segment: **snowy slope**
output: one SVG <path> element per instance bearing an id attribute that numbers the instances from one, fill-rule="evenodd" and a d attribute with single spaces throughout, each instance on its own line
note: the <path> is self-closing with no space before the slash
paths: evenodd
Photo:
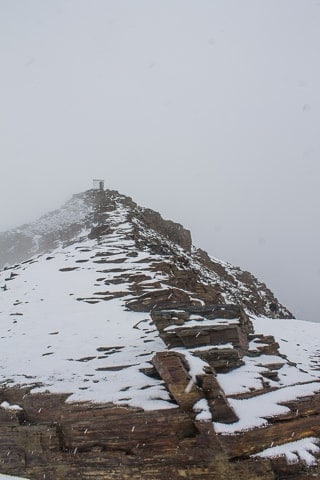
<path id="1" fill-rule="evenodd" d="M 147 243 L 159 239 L 159 235 L 132 218 L 130 208 L 117 199 L 116 207 L 106 216 L 111 231 L 98 238 L 89 239 L 89 230 L 82 229 L 81 236 L 77 235 L 71 244 L 53 250 L 49 255 L 43 254 L 0 273 L 0 305 L 1 325 L 0 348 L 0 382 L 24 385 L 36 385 L 37 391 L 47 389 L 56 392 L 71 392 L 70 401 L 83 400 L 124 403 L 145 408 L 163 408 L 172 407 L 162 383 L 145 376 L 140 370 L 148 367 L 154 352 L 166 349 L 147 313 L 127 311 L 126 302 L 136 296 L 137 285 L 143 294 L 149 291 L 154 293 L 168 288 L 168 275 L 161 269 L 165 256 L 154 253 Z M 225 293 L 226 300 L 235 301 L 229 279 L 218 278 L 218 274 L 207 269 L 180 247 L 163 238 L 159 240 L 197 272 L 204 285 L 217 284 Z M 43 232 L 83 218 L 89 213 L 89 207 L 84 207 L 83 200 L 79 199 L 69 205 L 70 211 L 54 212 L 53 219 L 42 218 L 36 232 Z M 220 378 L 226 391 L 243 390 L 260 382 L 252 372 L 258 369 L 249 358 L 248 365 L 229 374 L 235 378 Z M 288 386 L 296 380 L 314 378 L 316 371 L 311 376 L 293 368 L 293 373 L 286 377 Z M 137 226 L 145 243 L 138 247 L 131 235 Z M 256 319 L 257 330 L 277 323 Z M 315 344 L 309 346 L 308 352 L 316 358 L 317 353 Z M 235 274 L 231 266 L 221 262 L 231 276 Z M 192 299 L 196 294 L 185 289 L 180 289 Z M 246 292 L 246 286 L 237 281 L 239 291 Z M 295 329 L 302 345 L 301 329 Z M 310 328 L 305 330 L 307 338 L 311 337 Z M 247 387 L 238 387 L 236 382 L 244 383 Z M 290 345 L 299 342 L 290 337 Z M 314 331 L 319 326 L 311 324 Z"/>
<path id="2" fill-rule="evenodd" d="M 32 237 L 35 251 L 41 238 L 52 234 L 55 241 L 49 250 L 0 272 L 0 386 L 30 386 L 33 392 L 47 391 L 69 393 L 68 402 L 88 401 L 140 407 L 145 410 L 169 409 L 177 406 L 171 397 L 163 381 L 146 374 L 155 353 L 168 349 L 151 319 L 149 311 L 132 311 L 128 307 L 133 301 L 147 302 L 154 296 L 159 299 L 166 292 L 165 300 L 169 302 L 180 295 L 191 305 L 200 306 L 204 305 L 212 287 L 217 289 L 219 298 L 225 303 L 242 303 L 250 314 L 256 334 L 273 335 L 280 346 L 280 355 L 260 354 L 256 340 L 251 341 L 248 354 L 242 358 L 243 366 L 217 375 L 217 379 L 239 421 L 230 424 L 214 421 L 214 430 L 221 435 L 235 435 L 251 429 L 264 427 L 273 416 L 285 414 L 290 410 L 283 403 L 320 392 L 320 325 L 296 320 L 273 319 L 254 315 L 256 299 L 250 312 L 250 298 L 257 293 L 254 299 L 274 298 L 264 285 L 230 265 L 215 259 L 201 260 L 198 250 L 194 248 L 189 252 L 133 215 L 135 210 L 119 196 L 114 196 L 112 206 L 98 215 L 93 202 L 84 202 L 82 198 L 77 198 L 62 211 L 55 212 L 53 216 L 43 217 L 39 225 L 23 229 Z M 258 453 L 262 456 L 287 455 L 288 459 L 303 458 L 310 466 L 319 450 L 317 438 L 312 437 L 293 443 Z M 208 365 L 194 354 L 193 349 L 181 348 L 175 350 L 184 355 L 189 366 L 191 379 L 196 383 L 196 375 L 201 374 Z M 189 329 L 213 324 L 233 325 L 238 323 L 238 319 L 207 320 L 198 315 L 190 316 Z M 193 407 L 199 421 L 210 421 L 211 415 L 206 402 L 202 401 Z M 264 391 L 266 368 L 278 364 L 277 378 L 268 380 L 269 391 Z M 70 228 L 75 222 L 77 227 L 66 241 L 57 241 L 56 231 Z M 179 325 L 167 328 L 167 332 L 179 330 Z M 233 348 L 232 344 L 215 346 L 215 348 Z M 285 309 L 279 305 L 279 312 L 286 314 Z M 190 283 L 188 275 L 193 275 L 194 281 Z M 2 404 L 0 408 L 11 408 Z M 175 280 L 180 276 L 180 283 Z"/>
<path id="3" fill-rule="evenodd" d="M 93 198 L 89 196 L 78 195 L 73 196 L 68 202 L 59 209 L 45 215 L 36 221 L 5 232 L 0 232 L 0 268 L 6 265 L 11 265 L 27 259 L 38 253 L 45 252 L 54 248 L 63 242 L 75 240 L 81 233 L 84 226 L 92 222 L 94 207 Z"/>
<path id="4" fill-rule="evenodd" d="M 42 255 L 12 269 L 0 273 L 0 285 L 6 285 L 6 290 L 1 289 L 0 298 L 1 329 L 0 346 L 0 378 L 3 383 L 11 382 L 22 385 L 43 384 L 37 390 L 49 389 L 55 392 L 72 392 L 71 400 L 110 401 L 148 408 L 164 408 L 173 405 L 166 402 L 169 398 L 161 383 L 151 379 L 140 371 L 152 357 L 154 351 L 162 350 L 164 346 L 147 314 L 126 311 L 123 302 L 129 295 L 128 284 L 114 285 L 105 285 L 114 275 L 113 269 L 134 273 L 145 274 L 150 266 L 150 259 L 147 253 L 141 253 L 131 258 L 132 251 L 136 252 L 133 241 L 127 240 L 129 225 L 124 221 L 123 212 L 113 215 L 113 224 L 116 228 L 116 232 L 106 236 L 102 243 L 95 240 L 85 240 L 69 247 L 55 250 L 50 256 Z M 103 300 L 108 295 L 116 290 L 122 292 L 123 299 Z M 107 273 L 105 264 L 100 264 L 100 253 L 111 255 Z M 154 273 L 152 278 L 161 280 L 163 275 Z"/>

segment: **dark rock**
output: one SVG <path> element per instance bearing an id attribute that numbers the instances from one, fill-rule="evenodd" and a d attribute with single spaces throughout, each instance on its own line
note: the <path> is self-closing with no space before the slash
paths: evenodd
<path id="1" fill-rule="evenodd" d="M 138 218 L 142 220 L 146 225 L 154 230 L 161 235 L 165 236 L 171 241 L 179 245 L 184 249 L 189 252 L 191 251 L 192 242 L 191 235 L 190 231 L 183 228 L 183 226 L 170 220 L 164 220 L 159 213 L 149 209 L 144 208 L 139 211 Z"/>

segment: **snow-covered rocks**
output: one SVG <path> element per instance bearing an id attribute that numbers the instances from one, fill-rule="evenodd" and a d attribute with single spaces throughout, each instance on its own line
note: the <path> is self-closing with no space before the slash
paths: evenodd
<path id="1" fill-rule="evenodd" d="M 275 462 L 260 458 L 298 458 L 298 467 L 306 463 L 315 469 L 320 433 L 320 380 L 318 339 L 320 332 L 317 324 L 266 318 L 271 302 L 277 302 L 270 291 L 250 274 L 208 256 L 190 245 L 191 237 L 180 225 L 163 220 L 156 212 L 142 210 L 130 199 L 112 191 L 100 192 L 89 191 L 77 196 L 61 210 L 47 216 L 32 227 L 33 257 L 0 272 L 0 460 L 10 473 L 24 473 L 38 480 L 39 471 L 54 480 L 69 478 L 95 478 L 103 480 L 116 467 L 118 478 L 125 474 L 130 476 L 136 467 L 141 478 L 152 478 L 165 468 L 167 478 L 176 478 L 176 465 L 191 477 L 200 465 L 215 478 L 254 478 L 252 457 L 263 473 L 261 477 L 269 480 L 278 473 Z M 289 317 L 289 312 L 277 303 L 277 316 Z M 223 457 L 224 477 L 220 477 L 215 469 Z M 20 232 L 31 232 L 30 226 L 25 226 Z M 241 459 L 240 465 L 235 468 L 234 459 Z M 234 469 L 240 469 L 242 473 L 237 476 Z"/>

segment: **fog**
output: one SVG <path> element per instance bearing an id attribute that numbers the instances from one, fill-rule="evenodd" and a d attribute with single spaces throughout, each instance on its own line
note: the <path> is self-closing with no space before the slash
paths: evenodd
<path id="1" fill-rule="evenodd" d="M 210 253 L 252 272 L 272 289 L 278 298 L 299 318 L 319 322 L 318 297 L 320 288 L 319 165 L 320 139 L 320 1 L 308 0 L 125 0 L 0 0 L 0 138 L 1 160 L 0 195 L 0 231 L 35 219 L 42 214 L 63 204 L 72 194 L 91 188 L 93 178 L 105 178 L 105 186 L 131 196 L 139 203 L 161 212 L 164 217 L 180 222 L 192 231 L 194 243 Z"/>

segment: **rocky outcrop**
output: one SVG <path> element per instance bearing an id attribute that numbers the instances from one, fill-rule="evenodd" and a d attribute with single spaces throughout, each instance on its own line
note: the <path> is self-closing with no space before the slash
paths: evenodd
<path id="1" fill-rule="evenodd" d="M 1 273 L 3 330 L 0 340 L 2 349 L 16 338 L 23 342 L 30 335 L 30 351 L 36 343 L 37 359 L 29 358 L 17 373 L 15 364 L 4 379 L 5 362 L 1 365 L 0 406 L 0 472 L 28 477 L 32 480 L 109 479 L 157 480 L 165 477 L 169 479 L 293 480 L 319 474 L 317 440 L 320 436 L 320 378 L 316 375 L 317 359 L 312 359 L 313 369 L 309 377 L 305 369 L 286 358 L 273 336 L 253 331 L 254 314 L 268 315 L 273 304 L 272 317 L 287 318 L 291 315 L 264 285 L 247 272 L 210 257 L 207 253 L 192 247 L 190 232 L 178 224 L 163 219 L 157 212 L 137 206 L 133 200 L 114 191 L 90 191 L 75 196 L 63 209 L 43 217 L 40 221 L 0 237 L 0 244 L 5 241 L 2 258 L 23 258 L 33 252 L 34 257 Z M 265 449 L 309 439 L 313 446 L 292 465 L 282 454 L 264 459 Z M 245 423 L 242 405 L 252 409 L 253 422 Z M 274 405 L 275 409 L 259 410 L 255 401 L 260 399 L 259 405 Z M 89 396 L 97 385 L 98 400 Z M 67 389 L 60 388 L 68 372 Z M 296 395 L 291 392 L 296 386 L 301 387 Z M 314 463 L 307 467 L 308 454 Z M 38 375 L 38 363 L 41 368 L 41 381 Z"/>
<path id="2" fill-rule="evenodd" d="M 261 460 L 244 461 L 241 465 L 230 462 L 213 429 L 211 424 L 194 421 L 184 409 L 176 408 L 163 411 L 144 412 L 138 409 L 119 407 L 113 405 L 71 404 L 65 403 L 65 396 L 49 394 L 33 395 L 16 389 L 0 391 L 0 399 L 19 403 L 21 409 L 18 413 L 12 410 L 8 413 L 2 413 L 0 428 L 0 472 L 27 476 L 33 480 L 64 480 L 68 478 L 87 480 L 94 478 L 100 480 L 144 479 L 155 480 L 163 478 L 178 479 L 190 478 L 202 480 L 207 478 L 243 480 L 261 478 L 267 480 L 274 478 L 269 462 Z"/>
<path id="3" fill-rule="evenodd" d="M 193 348 L 207 346 L 219 346 L 232 343 L 231 344 L 243 352 L 247 352 L 248 348 L 248 335 L 252 330 L 252 325 L 247 315 L 241 307 L 234 305 L 212 305 L 204 307 L 192 307 L 182 310 L 173 309 L 161 311 L 155 310 L 151 312 L 151 316 L 159 331 L 161 337 L 170 348 L 175 347 L 182 347 Z"/>
<path id="4" fill-rule="evenodd" d="M 291 312 L 290 312 L 280 304 L 271 291 L 266 285 L 255 278 L 250 272 L 244 271 L 227 263 L 210 257 L 207 252 L 197 248 L 195 256 L 208 271 L 215 273 L 219 279 L 224 279 L 223 288 L 224 293 L 228 292 L 232 289 L 238 304 L 250 310 L 254 309 L 257 314 L 273 316 L 284 318 L 294 318 Z M 238 298 L 234 291 L 237 290 L 241 284 L 245 290 L 245 294 Z"/>
<path id="5" fill-rule="evenodd" d="M 217 370 L 228 371 L 239 368 L 237 364 L 229 365 L 228 356 L 223 356 L 217 364 L 206 352 L 221 351 L 228 344 L 227 350 L 236 350 L 239 359 L 252 354 L 257 363 L 268 354 L 271 358 L 270 371 L 278 371 L 282 366 L 283 358 L 279 356 L 279 364 L 275 360 L 275 355 L 279 355 L 277 344 L 271 336 L 253 335 L 251 321 L 239 306 L 217 306 L 194 308 L 190 310 L 153 311 L 152 316 L 161 336 L 168 345 L 172 338 L 166 332 L 171 331 L 183 341 L 186 336 L 179 333 L 179 328 L 189 331 L 187 346 L 192 346 L 194 354 L 203 360 L 209 360 L 202 372 L 195 375 L 191 357 L 185 354 L 189 351 L 172 349 L 155 354 L 149 370 L 144 374 L 163 379 L 172 399 L 172 409 L 150 411 L 111 404 L 68 403 L 69 394 L 32 393 L 29 388 L 3 387 L 0 391 L 0 472 L 25 476 L 33 480 L 97 479 L 104 480 L 140 479 L 159 480 L 165 475 L 172 480 L 189 478 L 199 480 L 210 479 L 277 480 L 303 480 L 320 474 L 317 466 L 307 469 L 303 461 L 290 463 L 281 456 L 271 459 L 259 458 L 258 453 L 272 445 L 278 445 L 310 437 L 320 437 L 320 393 L 284 402 L 289 412 L 269 417 L 267 425 L 227 435 L 217 434 L 213 422 L 233 424 L 239 420 L 219 382 Z M 204 342 L 198 334 L 204 328 L 214 332 L 215 322 L 220 325 L 219 332 L 225 336 L 212 336 Z M 266 382 L 262 390 L 238 397 L 243 399 L 263 395 L 270 390 Z M 237 335 L 231 335 L 227 327 L 237 320 Z M 207 320 L 212 326 L 200 326 Z M 250 342 L 254 342 L 255 348 L 250 347 Z"/>
<path id="6" fill-rule="evenodd" d="M 91 239 L 101 241 L 114 231 L 111 218 L 120 210 L 126 218 L 127 223 L 131 225 L 131 231 L 128 235 L 135 243 L 138 251 L 148 249 L 152 255 L 159 255 L 164 260 L 153 263 L 154 271 L 162 271 L 167 277 L 167 292 L 164 288 L 157 298 L 155 294 L 151 300 L 139 286 L 142 282 L 135 283 L 133 276 L 131 282 L 136 293 L 135 298 L 128 302 L 128 307 L 136 311 L 148 311 L 153 308 L 163 308 L 167 305 L 176 306 L 199 306 L 203 304 L 237 303 L 257 314 L 271 315 L 270 306 L 274 304 L 276 313 L 271 314 L 281 318 L 293 318 L 292 314 L 280 304 L 269 289 L 250 274 L 223 262 L 210 258 L 208 254 L 200 249 L 193 249 L 190 232 L 177 223 L 162 218 L 160 214 L 150 209 L 139 207 L 132 199 L 113 190 L 91 190 L 75 195 L 60 209 L 43 216 L 38 221 L 4 233 L 0 233 L 0 267 L 26 261 L 31 257 L 45 252 L 49 253 L 60 246 L 66 246 L 87 236 Z M 107 258 L 101 258 L 99 263 L 109 263 Z M 156 281 L 153 288 L 157 288 Z"/>
<path id="7" fill-rule="evenodd" d="M 144 208 L 140 209 L 138 217 L 143 223 L 161 235 L 180 246 L 189 253 L 191 250 L 192 242 L 191 235 L 190 231 L 185 229 L 183 226 L 170 220 L 164 220 L 159 213 L 149 209 Z"/>

